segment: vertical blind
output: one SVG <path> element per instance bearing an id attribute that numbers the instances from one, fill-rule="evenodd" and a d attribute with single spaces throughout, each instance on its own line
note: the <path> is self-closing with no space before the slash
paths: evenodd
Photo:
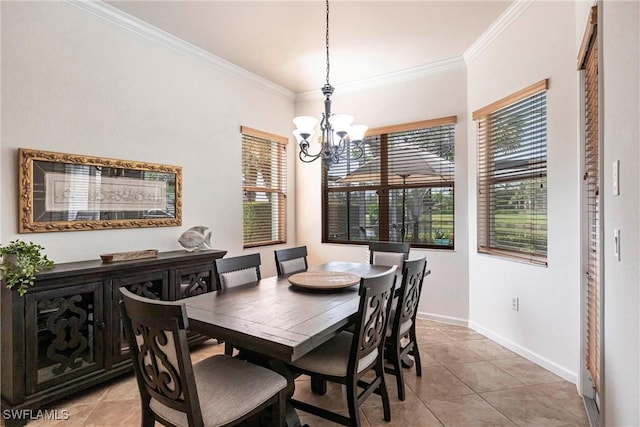
<path id="1" fill-rule="evenodd" d="M 285 137 L 278 136 L 242 126 L 241 130 L 242 136 L 242 167 L 243 189 L 243 244 L 245 248 L 286 242 L 286 145 L 288 141 Z"/>
<path id="2" fill-rule="evenodd" d="M 590 23 L 583 43 L 584 51 L 579 60 L 579 69 L 583 70 L 584 116 L 584 185 L 586 208 L 586 247 L 586 295 L 587 301 L 586 318 L 586 365 L 593 382 L 596 393 L 600 393 L 600 278 L 601 274 L 600 263 L 600 231 L 601 227 L 600 208 L 600 174 L 598 100 L 598 52 L 596 27 L 597 13 L 594 5 L 590 18 Z"/>
<path id="3" fill-rule="evenodd" d="M 547 245 L 547 148 L 546 91 L 549 80 L 544 80 L 473 113 L 473 119 L 477 121 L 478 153 L 478 228 L 478 251 L 516 259 L 530 263 L 546 265 Z"/>
<path id="4" fill-rule="evenodd" d="M 348 160 L 325 165 L 323 180 L 323 240 L 327 242 L 402 241 L 409 242 L 414 246 L 453 248 L 454 228 L 454 191 L 455 123 L 458 119 L 454 116 L 370 130 L 363 143 L 365 153 L 362 158 L 352 161 Z"/>

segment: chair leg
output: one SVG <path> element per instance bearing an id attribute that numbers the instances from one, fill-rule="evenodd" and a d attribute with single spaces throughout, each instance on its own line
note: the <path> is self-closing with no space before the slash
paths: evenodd
<path id="1" fill-rule="evenodd" d="M 405 401 L 405 393 L 403 377 L 402 360 L 400 345 L 399 339 L 394 346 L 394 353 L 392 362 L 394 366 L 396 380 L 397 386 L 398 397 L 400 401 Z"/>
<path id="2" fill-rule="evenodd" d="M 390 403 L 388 393 L 386 386 L 384 371 L 384 367 L 381 359 L 379 366 L 376 370 L 380 378 L 379 393 L 380 394 L 383 406 L 383 410 L 384 420 L 388 422 L 391 421 Z"/>
<path id="3" fill-rule="evenodd" d="M 347 403 L 347 407 L 348 405 L 350 423 L 352 427 L 360 427 L 360 417 L 358 405 L 358 391 L 356 381 L 350 381 L 346 383 Z"/>
<path id="4" fill-rule="evenodd" d="M 277 401 L 272 407 L 272 418 L 274 427 L 284 427 L 286 424 L 286 414 L 287 392 L 286 388 L 279 392 Z"/>
<path id="5" fill-rule="evenodd" d="M 233 347 L 229 342 L 225 342 L 225 355 L 232 356 L 233 356 Z"/>
<path id="6" fill-rule="evenodd" d="M 420 355 L 419 353 L 418 344 L 415 331 L 415 326 L 411 329 L 410 338 L 413 344 L 412 354 L 414 358 L 416 367 L 416 373 L 418 377 L 422 377 L 421 362 Z"/>

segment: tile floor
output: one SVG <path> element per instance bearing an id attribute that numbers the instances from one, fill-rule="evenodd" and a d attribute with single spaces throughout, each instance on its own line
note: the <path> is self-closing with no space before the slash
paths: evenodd
<path id="1" fill-rule="evenodd" d="M 497 344 L 484 336 L 464 327 L 423 320 L 418 320 L 418 334 L 422 360 L 422 377 L 417 377 L 414 369 L 404 371 L 408 395 L 404 402 L 397 400 L 394 377 L 386 376 L 391 402 L 392 422 L 386 423 L 383 419 L 380 397 L 371 395 L 361 409 L 363 427 L 498 426 L 589 426 L 583 405 L 574 385 Z M 40 420 L 29 422 L 29 426 L 140 426 L 140 413 L 137 387 L 132 373 L 55 404 L 55 408 L 69 410 L 69 420 L 56 422 Z M 330 409 L 346 413 L 346 407 L 341 386 L 329 383 L 327 395 L 321 397 L 311 394 L 308 379 L 301 377 L 297 380 L 296 398 L 316 402 Z M 193 350 L 192 358 L 194 362 L 210 355 L 223 352 L 223 346 L 211 340 Z M 334 426 L 338 425 L 299 411 L 301 421 L 311 427 Z"/>

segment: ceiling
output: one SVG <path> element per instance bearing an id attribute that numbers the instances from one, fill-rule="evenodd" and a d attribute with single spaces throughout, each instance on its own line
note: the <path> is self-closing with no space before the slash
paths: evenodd
<path id="1" fill-rule="evenodd" d="M 191 0 L 167 1 L 145 0 L 141 1 L 108 1 L 107 3 L 156 27 L 296 93 L 303 93 L 319 89 L 326 81 L 325 24 L 325 2 L 315 0 L 293 1 L 195 1 Z M 330 83 L 336 86 L 424 66 L 443 60 L 460 57 L 509 6 L 513 0 L 491 1 L 428 1 L 356 1 L 332 0 L 330 4 Z"/>

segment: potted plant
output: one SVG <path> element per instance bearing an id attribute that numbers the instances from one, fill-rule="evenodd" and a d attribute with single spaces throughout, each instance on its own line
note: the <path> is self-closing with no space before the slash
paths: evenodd
<path id="1" fill-rule="evenodd" d="M 448 245 L 450 241 L 450 239 L 449 232 L 444 230 L 435 230 L 435 235 L 434 242 L 435 244 L 444 245 Z"/>
<path id="2" fill-rule="evenodd" d="M 27 292 L 28 288 L 34 284 L 36 272 L 54 267 L 54 262 L 41 252 L 45 249 L 37 244 L 30 242 L 26 242 L 19 240 L 15 240 L 4 246 L 0 246 L 0 254 L 2 257 L 0 264 L 0 279 L 4 279 L 7 288 L 11 289 L 16 288 L 21 297 Z"/>

